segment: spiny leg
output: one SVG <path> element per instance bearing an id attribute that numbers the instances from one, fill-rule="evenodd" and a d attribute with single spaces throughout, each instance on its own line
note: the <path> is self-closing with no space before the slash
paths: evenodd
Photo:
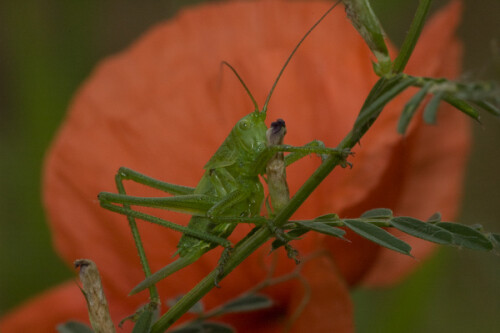
<path id="1" fill-rule="evenodd" d="M 311 152 L 318 154 L 321 158 L 323 162 L 328 156 L 332 155 L 336 155 L 342 157 L 341 167 L 346 168 L 344 167 L 348 166 L 352 168 L 352 164 L 349 162 L 347 162 L 347 156 L 355 154 L 348 149 L 341 150 L 334 148 L 330 148 L 326 147 L 322 141 L 318 140 L 313 140 L 303 147 L 314 148 L 312 149 L 318 148 L 316 152 Z M 287 166 L 312 153 L 310 152 L 303 152 L 295 151 L 297 152 L 292 152 L 285 157 L 285 162 L 286 166 Z M 326 152 L 320 152 L 324 150 Z"/>
<path id="2" fill-rule="evenodd" d="M 291 153 L 285 157 L 286 166 L 287 166 L 304 157 L 311 154 L 316 154 L 320 156 L 323 160 L 327 157 L 331 155 L 338 156 L 345 160 L 348 156 L 352 154 L 349 150 L 341 150 L 334 148 L 329 148 L 324 145 L 324 143 L 318 140 L 315 140 L 301 147 L 290 146 L 286 145 L 282 145 L 273 147 L 273 149 L 280 151 L 287 152 Z"/>
<path id="3" fill-rule="evenodd" d="M 194 188 L 187 187 L 168 183 L 160 181 L 125 167 L 121 167 L 118 171 L 115 177 L 115 181 L 118 192 L 122 195 L 126 195 L 124 184 L 123 180 L 130 180 L 143 185 L 155 188 L 174 195 L 192 194 L 194 192 Z M 144 273 L 147 279 L 151 274 L 151 271 L 145 252 L 139 231 L 134 217 L 129 214 L 125 214 L 127 218 Z M 151 300 L 150 304 L 156 309 L 160 304 L 159 296 L 156 286 L 153 285 L 148 288 L 149 290 Z M 124 203 L 122 207 L 125 210 L 131 210 L 129 204 Z"/>
<path id="4" fill-rule="evenodd" d="M 138 228 L 134 217 L 127 215 L 127 218 L 129 225 L 140 260 L 143 270 L 145 274 L 146 278 L 152 274 L 147 258 Z M 150 302 L 155 308 L 160 305 L 160 301 L 158 292 L 156 287 L 157 286 L 153 285 L 148 288 L 149 290 L 151 302 Z M 123 175 L 120 171 L 115 175 L 115 181 L 117 189 L 120 194 L 127 195 L 123 183 Z M 122 208 L 126 209 L 130 209 L 130 205 L 124 203 Z"/>
<path id="5" fill-rule="evenodd" d="M 101 206 L 104 208 L 117 213 L 136 218 L 152 223 L 177 231 L 192 237 L 223 246 L 224 247 L 230 247 L 231 243 L 227 239 L 194 230 L 163 219 L 158 217 L 141 212 L 128 208 L 118 205 L 107 202 L 101 202 Z"/>
<path id="6" fill-rule="evenodd" d="M 211 216 L 211 221 L 217 224 L 246 223 L 252 223 L 260 225 L 266 223 L 266 219 L 261 217 L 223 216 L 218 216 L 226 210 L 244 200 L 251 194 L 247 191 L 235 190 L 219 200 L 210 196 L 202 195 L 180 195 L 172 197 L 161 197 L 157 198 L 137 197 L 120 194 L 105 192 L 100 193 L 99 198 L 102 207 L 111 211 L 125 215 L 129 218 L 137 218 L 175 230 L 187 235 L 193 237 L 215 244 L 223 246 L 225 248 L 218 267 L 217 271 L 223 271 L 223 266 L 227 260 L 231 250 L 231 244 L 227 239 L 206 233 L 200 232 L 142 212 L 131 209 L 129 205 L 135 205 L 149 207 L 163 208 L 190 214 Z M 217 285 L 218 278 L 214 281 Z"/>
<path id="7" fill-rule="evenodd" d="M 217 203 L 217 199 L 211 196 L 198 194 L 182 195 L 167 197 L 139 197 L 107 192 L 102 192 L 97 196 L 101 203 L 120 204 L 125 204 L 146 207 L 160 208 L 192 215 L 206 215 L 207 211 L 215 204 Z"/>
<path id="8" fill-rule="evenodd" d="M 339 156 L 344 160 L 352 153 L 348 150 L 341 150 L 334 148 L 325 147 L 323 143 L 319 140 L 315 140 L 303 146 L 277 145 L 269 146 L 258 155 L 252 166 L 255 170 L 263 172 L 270 159 L 278 152 L 288 152 L 292 153 L 285 157 L 286 166 L 287 166 L 304 157 L 311 154 L 315 154 L 319 155 L 323 158 L 330 155 Z"/>
<path id="9" fill-rule="evenodd" d="M 173 184 L 161 181 L 138 172 L 128 168 L 124 167 L 120 167 L 117 174 L 117 178 L 119 176 L 122 183 L 124 179 L 125 180 L 130 180 L 143 185 L 161 190 L 162 191 L 175 195 L 186 195 L 194 193 L 194 188 L 180 185 Z"/>
<path id="10" fill-rule="evenodd" d="M 232 249 L 232 244 L 227 239 L 215 236 L 208 233 L 200 232 L 171 222 L 151 215 L 120 206 L 104 202 L 100 202 L 102 207 L 120 214 L 126 215 L 128 219 L 138 218 L 142 220 L 163 226 L 180 232 L 186 235 L 200 239 L 209 242 L 223 246 L 225 249 L 217 267 L 217 274 L 214 280 L 214 284 L 217 286 L 220 279 L 219 275 L 223 270 L 223 266 L 227 261 L 229 254 Z M 144 282 L 157 276 L 159 272 L 152 274 L 148 267 L 149 271 Z M 156 291 L 155 283 L 148 283 L 148 289 L 152 288 Z M 142 253 L 144 253 L 141 242 L 141 245 Z M 138 246 L 138 252 L 141 252 L 141 251 Z M 133 291 L 134 294 L 137 291 Z M 142 256 L 141 261 L 142 263 Z"/>

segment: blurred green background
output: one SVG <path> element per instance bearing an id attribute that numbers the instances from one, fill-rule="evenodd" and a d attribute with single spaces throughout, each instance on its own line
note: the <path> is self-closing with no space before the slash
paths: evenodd
<path id="1" fill-rule="evenodd" d="M 172 16 L 183 6 L 202 1 L 48 1 L 0 1 L 0 254 L 0 315 L 29 297 L 72 276 L 74 272 L 65 266 L 53 251 L 40 197 L 40 175 L 44 154 L 76 89 L 101 59 L 125 48 L 154 24 Z M 443 248 L 414 275 L 400 285 L 384 290 L 358 290 L 353 293 L 356 309 L 356 321 L 359 332 L 500 332 L 500 259 L 497 255 Z M 460 221 L 468 224 L 481 223 L 489 230 L 500 231 L 500 174 L 497 170 L 500 163 L 500 120 L 484 115 L 483 126 L 474 125 L 475 141 L 467 175 L 466 192 Z M 466 9 L 460 34 L 466 43 L 465 74 L 482 74 L 486 64 L 492 61 L 491 43 L 496 38 L 499 43 L 500 27 L 498 23 L 500 0 L 465 0 Z M 380 0 L 372 2 L 388 34 L 395 43 L 400 43 L 417 4 L 416 0 Z M 447 2 L 438 0 L 434 4 L 437 8 Z"/>

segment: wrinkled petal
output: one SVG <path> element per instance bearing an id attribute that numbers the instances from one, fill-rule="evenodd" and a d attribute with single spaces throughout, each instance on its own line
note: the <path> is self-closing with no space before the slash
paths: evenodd
<path id="1" fill-rule="evenodd" d="M 83 295 L 75 281 L 71 281 L 47 291 L 26 303 L 18 309 L 14 309 L 0 320 L 0 331 L 7 333 L 46 332 L 54 332 L 57 324 L 72 320 L 84 322 L 88 324 L 87 307 Z"/>

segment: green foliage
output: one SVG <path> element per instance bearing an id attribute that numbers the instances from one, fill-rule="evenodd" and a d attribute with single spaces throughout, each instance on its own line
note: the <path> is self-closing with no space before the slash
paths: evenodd
<path id="1" fill-rule="evenodd" d="M 231 326 L 219 323 L 211 322 L 195 322 L 186 326 L 176 329 L 169 331 L 171 333 L 204 333 L 208 332 L 213 333 L 231 333 L 236 332 Z"/>
<path id="2" fill-rule="evenodd" d="M 414 218 L 408 217 L 398 217 L 391 219 L 390 223 L 394 227 L 412 236 L 416 237 L 432 242 L 439 244 L 448 245 L 452 244 L 452 237 L 453 237 L 451 233 L 431 223 L 425 223 L 421 221 Z"/>
<path id="3" fill-rule="evenodd" d="M 424 108 L 423 117 L 424 121 L 430 124 L 436 124 L 438 108 L 441 102 L 444 101 L 478 122 L 480 115 L 478 108 L 490 113 L 496 116 L 500 116 L 500 88 L 493 82 L 472 82 L 468 83 L 456 82 L 442 78 L 436 79 L 424 77 L 414 77 L 415 79 L 413 86 L 421 88 L 406 104 L 402 112 L 399 120 L 397 129 L 399 133 L 404 134 L 417 110 L 422 104 L 427 94 L 431 93 L 433 96 Z"/>
<path id="4" fill-rule="evenodd" d="M 219 310 L 219 314 L 231 313 L 242 312 L 254 311 L 270 307 L 273 305 L 273 301 L 267 296 L 259 294 L 249 294 L 241 296 L 240 298 L 238 298 L 230 301 L 222 306 Z"/>
<path id="5" fill-rule="evenodd" d="M 392 210 L 385 208 L 376 208 L 365 212 L 358 219 L 341 219 L 335 214 L 324 215 L 312 220 L 291 221 L 285 226 L 289 229 L 288 234 L 298 234 L 303 235 L 309 231 L 314 231 L 343 239 L 346 232 L 338 227 L 346 227 L 363 237 L 371 241 L 394 251 L 411 256 L 411 248 L 408 244 L 381 228 L 394 228 L 411 236 L 442 245 L 462 247 L 474 250 L 491 251 L 500 244 L 500 235 L 492 233 L 483 233 L 481 226 L 473 227 L 457 223 L 441 222 L 441 213 L 435 213 L 425 222 L 412 217 L 393 217 Z M 273 244 L 273 249 L 285 245 L 276 241 Z"/>
<path id="6" fill-rule="evenodd" d="M 393 214 L 392 210 L 385 208 L 375 208 L 377 209 L 372 209 L 363 213 L 360 218 L 369 219 L 379 219 L 390 218 L 394 215 Z"/>
<path id="7" fill-rule="evenodd" d="M 209 319 L 230 313 L 238 313 L 256 311 L 268 308 L 273 305 L 273 301 L 267 296 L 251 292 L 231 300 L 215 309 L 207 312 L 201 312 L 198 314 L 198 318 L 168 332 L 171 333 L 203 333 L 207 332 L 222 333 L 236 332 L 231 326 L 211 321 L 206 321 Z M 203 309 L 203 304 L 198 308 Z"/>
<path id="8" fill-rule="evenodd" d="M 93 333 L 94 331 L 88 326 L 87 325 L 80 322 L 73 321 L 69 321 L 65 323 L 58 325 L 56 329 L 58 333 Z"/>
<path id="9" fill-rule="evenodd" d="M 360 220 L 344 220 L 344 224 L 349 228 L 361 236 L 366 238 L 369 240 L 387 248 L 403 254 L 410 255 L 411 247 L 406 243 L 400 240 L 388 232 L 374 225 L 364 221 Z"/>
<path id="10" fill-rule="evenodd" d="M 326 223 L 316 222 L 313 221 L 308 223 L 302 222 L 297 222 L 297 224 L 303 228 L 298 229 L 305 229 L 309 231 L 314 231 L 331 236 L 342 238 L 345 234 L 345 231 L 341 229 L 334 227 L 330 226 Z"/>
<path id="11" fill-rule="evenodd" d="M 448 231 L 452 234 L 452 240 L 451 244 L 461 247 L 470 248 L 468 249 L 476 250 L 489 251 L 493 249 L 493 243 L 489 240 L 487 236 L 483 234 L 479 231 L 471 227 L 464 225 L 456 223 L 440 222 L 435 225 Z"/>

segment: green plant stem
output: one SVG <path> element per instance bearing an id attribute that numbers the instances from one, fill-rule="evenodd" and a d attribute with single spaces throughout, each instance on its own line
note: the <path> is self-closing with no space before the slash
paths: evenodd
<path id="1" fill-rule="evenodd" d="M 402 45 L 397 57 L 394 62 L 393 67 L 393 74 L 401 73 L 404 69 L 413 51 L 421 32 L 425 22 L 426 17 L 428 13 L 432 0 L 420 0 L 416 13 L 409 30 Z"/>

